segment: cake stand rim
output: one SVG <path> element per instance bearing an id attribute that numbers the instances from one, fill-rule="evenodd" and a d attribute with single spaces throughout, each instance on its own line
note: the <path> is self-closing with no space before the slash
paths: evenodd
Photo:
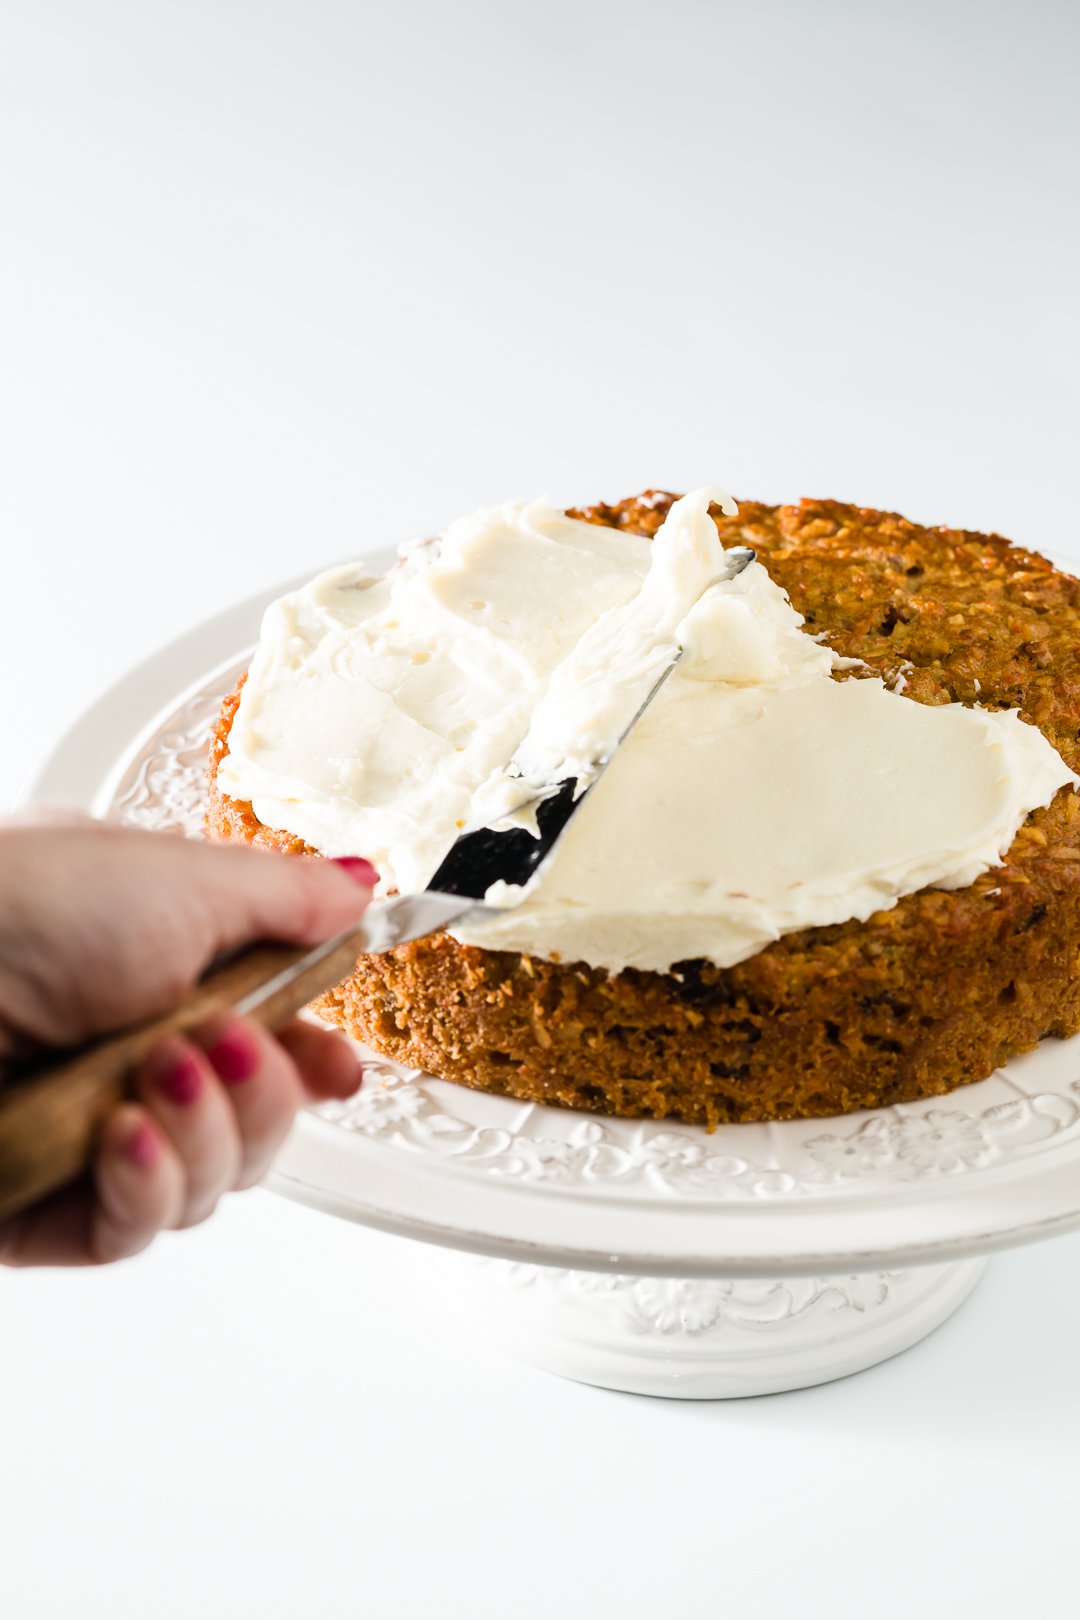
<path id="1" fill-rule="evenodd" d="M 301 1116 L 264 1184 L 268 1190 L 322 1211 L 390 1234 L 499 1259 L 582 1270 L 682 1278 L 754 1278 L 835 1275 L 938 1264 L 988 1254 L 1062 1235 L 1080 1227 L 1080 1193 L 1067 1194 L 1079 1185 L 1080 1143 L 1071 1159 L 1062 1155 L 1053 1178 L 1036 1169 L 1019 1181 L 1020 1189 L 1042 1195 L 1018 1213 L 1016 1195 L 1002 1199 L 999 1188 L 966 1189 L 961 1181 L 946 1189 L 935 1182 L 907 1201 L 822 1199 L 741 1207 L 719 1203 L 708 1209 L 674 1199 L 636 1207 L 598 1193 L 587 1197 L 481 1180 L 437 1176 L 399 1151 L 381 1152 L 311 1114 Z M 856 1226 L 880 1235 L 852 1244 L 850 1234 Z M 937 1235 L 917 1235 L 908 1229 L 913 1218 Z M 336 1175 L 327 1160 L 339 1161 Z"/>

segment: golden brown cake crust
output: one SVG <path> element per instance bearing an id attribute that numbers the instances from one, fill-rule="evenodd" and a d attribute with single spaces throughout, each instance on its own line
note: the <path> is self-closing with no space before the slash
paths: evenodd
<path id="1" fill-rule="evenodd" d="M 829 1115 L 935 1095 L 984 1077 L 1009 1056 L 1080 1027 L 1080 797 L 1066 789 L 1022 826 L 1003 864 L 961 891 L 923 890 L 868 920 L 790 934 L 733 969 L 686 961 L 665 975 L 628 969 L 623 974 L 464 946 L 444 934 L 362 960 L 354 976 L 316 1004 L 318 1011 L 387 1056 L 480 1090 L 600 1112 L 707 1123 Z M 814 632 L 919 703 L 977 702 L 992 708 L 1019 707 L 1076 769 L 1080 748 L 1080 583 L 999 537 L 913 524 L 896 515 L 806 499 L 795 507 L 744 503 L 737 518 L 715 517 L 725 544 L 752 544 Z M 216 730 L 210 769 L 209 834 L 310 854 L 301 840 L 260 825 L 250 808 L 221 794 L 215 780 L 240 692 L 227 699 Z M 652 536 L 675 496 L 651 491 L 617 505 L 588 508 L 575 516 Z"/>

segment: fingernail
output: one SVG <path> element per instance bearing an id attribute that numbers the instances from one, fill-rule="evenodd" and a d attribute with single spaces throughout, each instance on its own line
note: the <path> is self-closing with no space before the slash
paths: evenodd
<path id="1" fill-rule="evenodd" d="M 154 1080 L 159 1091 L 171 1103 L 183 1107 L 193 1104 L 202 1091 L 203 1079 L 196 1056 L 188 1049 L 182 1047 L 179 1051 L 163 1053 L 158 1063 L 151 1059 L 157 1071 L 154 1075 Z"/>
<path id="2" fill-rule="evenodd" d="M 148 1171 L 158 1162 L 159 1146 L 156 1133 L 147 1121 L 140 1121 L 131 1135 L 124 1149 L 124 1156 L 133 1166 L 141 1171 Z"/>
<path id="3" fill-rule="evenodd" d="M 218 1077 L 227 1084 L 240 1084 L 250 1079 L 259 1067 L 261 1055 L 259 1046 L 254 1036 L 240 1020 L 232 1020 L 207 1048 L 207 1056 Z"/>
<path id="4" fill-rule="evenodd" d="M 374 888 L 379 881 L 379 874 L 371 862 L 362 857 L 343 857 L 333 858 L 334 863 L 356 882 L 370 888 Z"/>

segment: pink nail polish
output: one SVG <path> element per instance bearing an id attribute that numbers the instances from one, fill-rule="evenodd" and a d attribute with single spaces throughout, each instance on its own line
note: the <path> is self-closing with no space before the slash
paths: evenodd
<path id="1" fill-rule="evenodd" d="M 171 1062 L 158 1081 L 158 1087 L 163 1096 L 175 1105 L 186 1107 L 194 1103 L 203 1089 L 203 1078 L 197 1061 L 193 1053 L 184 1050 Z"/>
<path id="2" fill-rule="evenodd" d="M 147 1171 L 153 1168 L 159 1158 L 159 1147 L 157 1138 L 153 1128 L 145 1121 L 141 1121 L 130 1137 L 124 1149 L 125 1158 L 136 1168 L 141 1171 Z"/>
<path id="3" fill-rule="evenodd" d="M 261 1055 L 257 1040 L 239 1020 L 231 1021 L 217 1040 L 206 1050 L 209 1060 L 219 1078 L 227 1084 L 240 1084 L 250 1079 L 258 1069 Z"/>
<path id="4" fill-rule="evenodd" d="M 370 861 L 360 857 L 339 857 L 332 860 L 357 883 L 373 889 L 379 881 L 379 874 Z"/>

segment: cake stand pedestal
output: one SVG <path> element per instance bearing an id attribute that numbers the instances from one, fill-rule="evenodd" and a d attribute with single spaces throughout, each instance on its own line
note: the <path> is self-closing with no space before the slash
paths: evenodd
<path id="1" fill-rule="evenodd" d="M 483 1340 L 536 1367 L 578 1381 L 631 1393 L 688 1399 L 740 1398 L 812 1386 L 859 1372 L 911 1347 L 945 1321 L 965 1300 L 986 1267 L 983 1257 L 909 1270 L 799 1279 L 699 1280 L 616 1275 L 482 1259 L 439 1265 L 439 1275 L 448 1308 L 462 1315 Z"/>
<path id="2" fill-rule="evenodd" d="M 1080 1039 L 1045 1042 L 985 1081 L 942 1098 L 839 1118 L 703 1129 L 664 1122 L 606 1119 L 483 1096 L 374 1058 L 358 1097 L 302 1117 L 268 1180 L 273 1189 L 332 1214 L 472 1257 L 430 1251 L 444 1295 L 487 1337 L 540 1367 L 593 1384 L 656 1395 L 710 1398 L 759 1394 L 815 1384 L 856 1372 L 916 1344 L 964 1301 L 990 1252 L 1080 1227 Z M 156 653 L 105 694 L 58 744 L 26 791 L 24 802 L 67 805 L 143 826 L 200 834 L 205 802 L 205 768 L 212 722 L 246 664 L 263 609 L 284 586 L 228 610 Z M 393 556 L 375 554 L 372 571 L 384 570 Z"/>

